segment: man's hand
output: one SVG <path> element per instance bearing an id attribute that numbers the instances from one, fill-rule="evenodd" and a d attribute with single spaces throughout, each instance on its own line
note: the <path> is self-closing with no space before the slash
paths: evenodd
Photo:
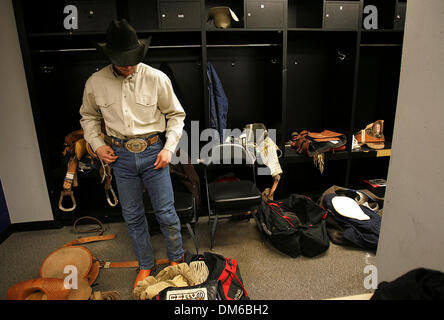
<path id="1" fill-rule="evenodd" d="M 108 164 L 116 161 L 118 157 L 114 154 L 114 150 L 108 145 L 104 145 L 97 148 L 96 153 L 101 160 Z"/>
<path id="2" fill-rule="evenodd" d="M 172 155 L 171 151 L 167 150 L 168 149 L 164 149 L 159 152 L 159 153 L 154 164 L 154 169 L 157 170 L 166 167 L 170 163 Z"/>

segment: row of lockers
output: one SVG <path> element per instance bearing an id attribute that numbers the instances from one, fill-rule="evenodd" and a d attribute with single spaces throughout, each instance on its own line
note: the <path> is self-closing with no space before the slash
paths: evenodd
<path id="1" fill-rule="evenodd" d="M 201 29 L 201 1 L 189 0 L 185 1 L 169 0 L 128 0 L 124 3 L 118 0 L 72 1 L 68 0 L 58 3 L 43 4 L 39 2 L 24 2 L 23 6 L 28 33 L 62 32 L 66 31 L 79 32 L 104 32 L 111 20 L 117 17 L 125 17 L 138 30 L 167 29 Z M 358 29 L 360 22 L 360 1 L 298 0 L 288 0 L 288 26 L 291 27 L 337 29 Z M 228 0 L 220 1 L 213 0 L 207 3 L 205 8 L 206 12 L 213 6 L 229 6 L 239 18 L 239 22 L 233 21 L 232 27 L 251 28 L 283 28 L 284 22 L 285 0 L 258 0 L 232 1 Z M 396 2 L 397 8 L 392 20 L 392 28 L 397 29 L 402 29 L 404 24 L 406 2 Z M 73 11 L 65 8 L 68 5 L 75 6 L 77 13 L 76 29 L 67 30 L 63 23 Z M 376 6 L 380 12 L 381 16 L 384 16 L 384 10 L 388 10 L 387 6 Z"/>

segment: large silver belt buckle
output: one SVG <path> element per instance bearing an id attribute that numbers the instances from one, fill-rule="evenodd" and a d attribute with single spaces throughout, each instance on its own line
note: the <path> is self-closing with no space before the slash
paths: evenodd
<path id="1" fill-rule="evenodd" d="M 145 140 L 138 138 L 134 139 L 132 139 L 128 140 L 125 144 L 125 146 L 129 151 L 134 153 L 138 153 L 142 152 L 147 148 L 148 144 Z"/>

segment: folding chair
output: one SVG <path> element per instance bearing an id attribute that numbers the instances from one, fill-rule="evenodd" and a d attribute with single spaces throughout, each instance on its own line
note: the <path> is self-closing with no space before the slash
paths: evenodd
<path id="1" fill-rule="evenodd" d="M 232 143 L 227 143 L 214 146 L 210 151 L 209 158 L 202 161 L 205 166 L 205 180 L 207 196 L 210 233 L 210 248 L 213 249 L 214 245 L 214 238 L 218 220 L 225 218 L 230 218 L 237 214 L 241 213 L 249 218 L 253 215 L 254 218 L 261 201 L 261 194 L 256 185 L 255 165 L 256 161 L 253 155 L 240 144 Z M 224 171 L 235 168 L 240 169 L 248 176 L 250 176 L 249 170 L 253 176 L 249 179 L 247 178 L 241 179 L 227 179 L 220 181 L 209 181 L 213 178 L 215 170 Z"/>

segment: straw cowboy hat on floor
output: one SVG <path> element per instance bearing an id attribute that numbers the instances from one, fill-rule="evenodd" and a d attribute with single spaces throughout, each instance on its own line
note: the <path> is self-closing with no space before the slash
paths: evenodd
<path id="1" fill-rule="evenodd" d="M 207 21 L 214 19 L 214 25 L 218 28 L 229 28 L 231 25 L 231 18 L 235 21 L 239 21 L 239 20 L 235 13 L 228 7 L 212 7 L 208 13 L 208 16 Z"/>
<path id="2" fill-rule="evenodd" d="M 124 19 L 120 20 L 114 19 L 110 24 L 107 30 L 106 37 L 106 43 L 96 43 L 97 48 L 107 56 L 115 66 L 131 66 L 136 65 L 143 60 L 148 50 L 151 40 L 151 36 L 147 39 L 138 39 L 135 29 Z"/>

